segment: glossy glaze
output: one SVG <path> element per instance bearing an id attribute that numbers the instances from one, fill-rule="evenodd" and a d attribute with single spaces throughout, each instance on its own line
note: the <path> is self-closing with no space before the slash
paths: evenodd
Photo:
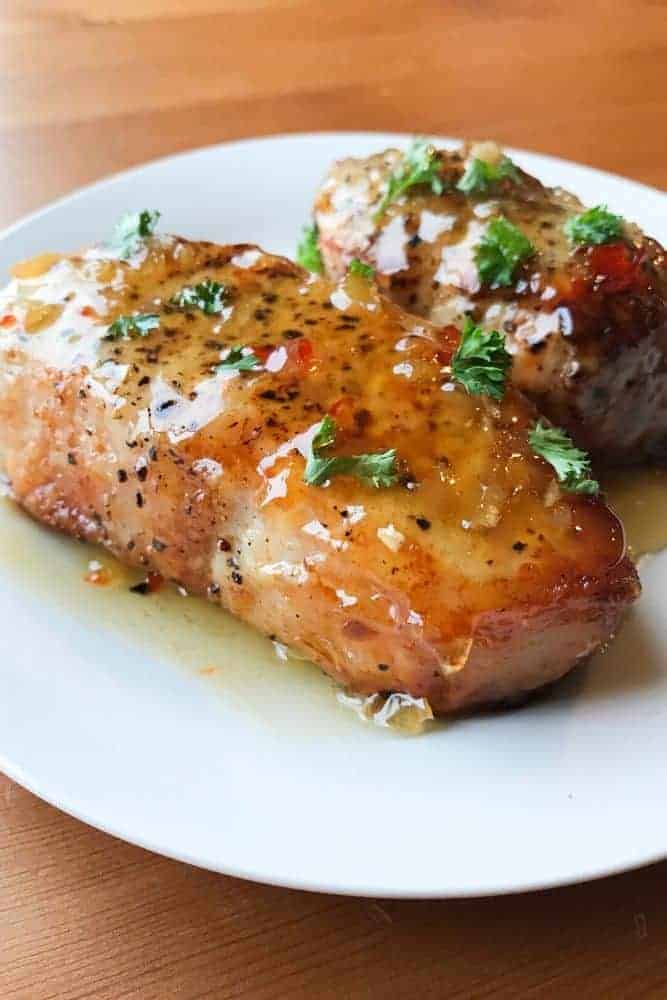
<path id="1" fill-rule="evenodd" d="M 339 277 L 352 257 L 364 258 L 376 268 L 380 287 L 400 305 L 439 324 L 462 323 L 467 315 L 485 327 L 503 331 L 514 358 L 513 379 L 554 421 L 567 427 L 587 449 L 597 452 L 605 461 L 630 461 L 667 456 L 667 269 L 663 248 L 626 221 L 621 240 L 602 247 L 571 246 L 562 227 L 585 207 L 569 192 L 547 188 L 522 171 L 517 180 L 505 179 L 484 195 L 466 195 L 454 189 L 472 156 L 493 160 L 501 156 L 498 148 L 489 143 L 455 152 L 441 151 L 441 175 L 448 189 L 443 195 L 432 195 L 424 185 L 414 187 L 378 218 L 374 215 L 391 173 L 399 168 L 403 154 L 393 149 L 364 160 L 343 160 L 333 166 L 315 201 L 315 217 L 320 229 L 320 244 L 329 275 Z M 511 287 L 490 289 L 480 283 L 474 252 L 490 220 L 501 215 L 518 227 L 531 242 L 537 252 L 517 268 Z"/>
<path id="2" fill-rule="evenodd" d="M 623 607 L 637 595 L 636 576 L 623 554 L 622 529 L 602 503 L 561 494 L 549 467 L 531 454 L 526 437 L 536 413 L 511 389 L 501 405 L 468 394 L 450 380 L 448 364 L 457 339 L 388 305 L 363 278 L 350 278 L 335 286 L 251 247 L 223 247 L 174 239 L 154 239 L 128 264 L 102 251 L 25 266 L 0 299 L 2 368 L 0 376 L 0 457 L 16 498 L 34 515 L 63 530 L 101 543 L 130 564 L 143 565 L 189 590 L 219 600 L 239 616 L 300 649 L 356 691 L 401 690 L 429 697 L 438 711 L 515 693 L 558 675 L 610 634 Z M 381 491 L 341 476 L 322 489 L 303 483 L 304 458 L 317 425 L 328 412 L 339 426 L 336 450 L 345 455 L 397 448 L 400 476 L 398 485 Z M 180 288 L 212 276 L 229 287 L 229 304 L 219 316 L 177 310 L 170 302 Z M 144 338 L 105 340 L 110 321 L 132 312 L 157 312 L 161 326 Z M 253 349 L 263 367 L 243 374 L 216 368 L 234 346 Z M 553 637 L 538 657 L 530 630 L 539 627 Z"/>

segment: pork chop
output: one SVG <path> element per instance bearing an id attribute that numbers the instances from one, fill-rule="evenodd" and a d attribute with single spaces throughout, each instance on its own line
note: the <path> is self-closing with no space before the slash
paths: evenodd
<path id="1" fill-rule="evenodd" d="M 395 179 L 409 178 L 411 160 L 394 148 L 365 159 L 344 159 L 333 165 L 316 198 L 314 214 L 325 271 L 334 280 L 341 276 L 355 257 L 375 267 L 379 287 L 398 305 L 437 324 L 461 324 L 467 316 L 484 327 L 503 331 L 514 360 L 512 379 L 553 422 L 566 428 L 580 445 L 605 464 L 667 460 L 667 265 L 663 248 L 628 221 L 619 219 L 600 205 L 590 214 L 573 194 L 547 187 L 510 162 L 494 144 L 486 143 L 453 151 L 432 149 L 431 170 L 412 174 L 427 181 L 406 186 Z M 517 263 L 509 270 L 491 266 L 503 234 Z"/>
<path id="2" fill-rule="evenodd" d="M 45 255 L 17 268 L 14 279 L 0 295 L 0 467 L 17 502 L 35 518 L 62 532 L 100 544 L 130 566 L 141 566 L 211 600 L 305 654 L 353 692 L 399 691 L 426 698 L 440 714 L 521 695 L 556 679 L 609 639 L 640 590 L 618 520 L 598 496 L 565 492 L 549 464 L 532 451 L 528 437 L 537 412 L 513 386 L 500 401 L 470 393 L 452 378 L 450 364 L 459 334 L 416 319 L 381 297 L 368 280 L 352 275 L 334 284 L 252 246 L 222 246 L 170 237 L 147 237 L 126 261 L 99 246 L 73 256 Z"/>

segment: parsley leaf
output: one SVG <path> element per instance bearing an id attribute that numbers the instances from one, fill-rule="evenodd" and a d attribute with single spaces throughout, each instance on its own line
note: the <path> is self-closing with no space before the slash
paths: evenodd
<path id="1" fill-rule="evenodd" d="M 493 163 L 477 158 L 469 162 L 463 175 L 457 184 L 457 190 L 467 194 L 485 194 L 497 183 L 507 178 L 517 182 L 519 178 L 517 167 L 509 158 L 504 157 L 497 163 Z"/>
<path id="2" fill-rule="evenodd" d="M 353 258 L 349 264 L 348 273 L 362 277 L 369 281 L 373 280 L 375 276 L 375 269 L 370 265 L 362 261 L 357 258 Z"/>
<path id="3" fill-rule="evenodd" d="M 616 240 L 622 235 L 623 218 L 610 212 L 605 205 L 599 205 L 569 219 L 564 226 L 565 233 L 569 240 L 574 243 L 599 245 Z"/>
<path id="4" fill-rule="evenodd" d="M 320 486 L 336 475 L 347 475 L 356 477 L 366 484 L 379 488 L 387 488 L 395 485 L 398 479 L 395 448 L 382 452 L 352 456 L 320 456 L 320 451 L 334 444 L 336 431 L 335 421 L 326 415 L 321 422 L 313 438 L 303 477 L 307 485 Z"/>
<path id="5" fill-rule="evenodd" d="M 194 286 L 185 286 L 172 300 L 173 305 L 181 309 L 198 309 L 209 315 L 215 315 L 220 314 L 230 295 L 229 288 L 223 284 L 214 280 L 207 279 Z"/>
<path id="6" fill-rule="evenodd" d="M 576 448 L 568 434 L 558 428 L 551 427 L 539 420 L 528 435 L 530 444 L 534 452 L 546 460 L 554 469 L 559 482 L 566 491 L 580 494 L 595 495 L 599 493 L 599 483 L 588 477 L 591 469 L 589 456 L 583 451 Z"/>
<path id="7" fill-rule="evenodd" d="M 505 390 L 506 377 L 512 362 L 511 356 L 506 349 L 504 336 L 497 331 L 487 331 L 475 325 L 467 317 L 458 348 L 452 359 L 452 376 L 472 395 L 486 395 L 496 400 L 502 400 Z"/>
<path id="8" fill-rule="evenodd" d="M 160 323 L 158 314 L 133 314 L 119 317 L 109 325 L 104 340 L 130 339 L 147 336 L 150 331 L 159 327 Z"/>
<path id="9" fill-rule="evenodd" d="M 429 185 L 433 194 L 440 195 L 445 191 L 445 185 L 441 176 L 441 163 L 439 155 L 436 149 L 424 139 L 415 139 L 405 154 L 402 163 L 390 176 L 387 189 L 374 216 L 374 221 L 378 222 L 390 204 L 398 199 L 411 187 L 422 184 Z"/>
<path id="10" fill-rule="evenodd" d="M 306 269 L 317 274 L 322 274 L 324 270 L 324 264 L 318 244 L 319 230 L 316 222 L 303 227 L 303 236 L 297 247 L 297 263 Z"/>
<path id="11" fill-rule="evenodd" d="M 144 210 L 137 213 L 127 213 L 119 221 L 114 228 L 111 239 L 108 245 L 124 259 L 129 257 L 136 252 L 144 239 L 153 235 L 156 226 L 161 214 L 158 210 Z"/>
<path id="12" fill-rule="evenodd" d="M 240 371 L 238 372 L 250 371 L 260 366 L 260 361 L 252 350 L 243 354 L 243 348 L 239 347 L 233 347 L 229 352 L 227 356 L 221 363 L 216 366 L 216 371 Z"/>
<path id="13" fill-rule="evenodd" d="M 480 279 L 493 288 L 511 285 L 516 268 L 522 262 L 534 254 L 535 250 L 532 244 L 519 229 L 502 216 L 490 222 L 480 242 L 475 249 L 475 259 Z"/>

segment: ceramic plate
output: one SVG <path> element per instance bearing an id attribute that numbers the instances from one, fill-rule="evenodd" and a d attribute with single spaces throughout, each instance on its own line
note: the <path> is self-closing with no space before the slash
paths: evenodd
<path id="1" fill-rule="evenodd" d="M 644 596 L 609 652 L 522 709 L 440 724 L 425 735 L 410 738 L 363 723 L 337 702 L 333 685 L 309 664 L 281 661 L 271 644 L 219 611 L 174 593 L 138 598 L 118 573 L 109 587 L 93 587 L 82 580 L 94 552 L 32 524 L 4 499 L 0 511 L 0 765 L 7 774 L 48 801 L 87 822 L 150 849 L 221 872 L 287 886 L 378 896 L 456 896 L 499 893 L 568 883 L 626 869 L 664 857 L 667 835 L 664 763 L 667 758 L 666 555 L 654 556 L 643 565 Z M 105 236 L 123 211 L 160 207 L 163 230 L 220 241 L 255 241 L 272 251 L 291 255 L 318 181 L 332 158 L 406 144 L 408 136 L 375 134 L 290 135 L 223 145 L 164 159 L 91 186 L 16 224 L 0 239 L 0 267 L 4 276 L 11 262 L 45 249 L 72 249 Z M 517 162 L 547 182 L 570 188 L 591 204 L 604 201 L 664 241 L 667 237 L 667 196 L 633 182 L 554 159 L 516 151 Z"/>

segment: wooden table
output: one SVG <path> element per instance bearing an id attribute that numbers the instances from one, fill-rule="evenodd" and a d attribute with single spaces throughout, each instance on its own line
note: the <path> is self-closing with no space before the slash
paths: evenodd
<path id="1" fill-rule="evenodd" d="M 547 4 L 521 0 L 375 0 L 322 3 L 289 0 L 4 0 L 0 9 L 0 218 L 3 223 L 85 182 L 152 157 L 221 140 L 272 132 L 323 129 L 388 129 L 494 137 L 504 142 L 579 160 L 667 187 L 664 68 L 667 57 L 667 8 L 657 0 Z M 0 777 L 0 997 L 4 1000 L 119 1000 L 123 998 L 308 998 L 593 997 L 667 997 L 667 864 L 584 886 L 497 900 L 445 902 L 379 902 L 308 894 L 238 882 L 166 860 L 112 839 L 57 812 L 7 780 Z"/>

